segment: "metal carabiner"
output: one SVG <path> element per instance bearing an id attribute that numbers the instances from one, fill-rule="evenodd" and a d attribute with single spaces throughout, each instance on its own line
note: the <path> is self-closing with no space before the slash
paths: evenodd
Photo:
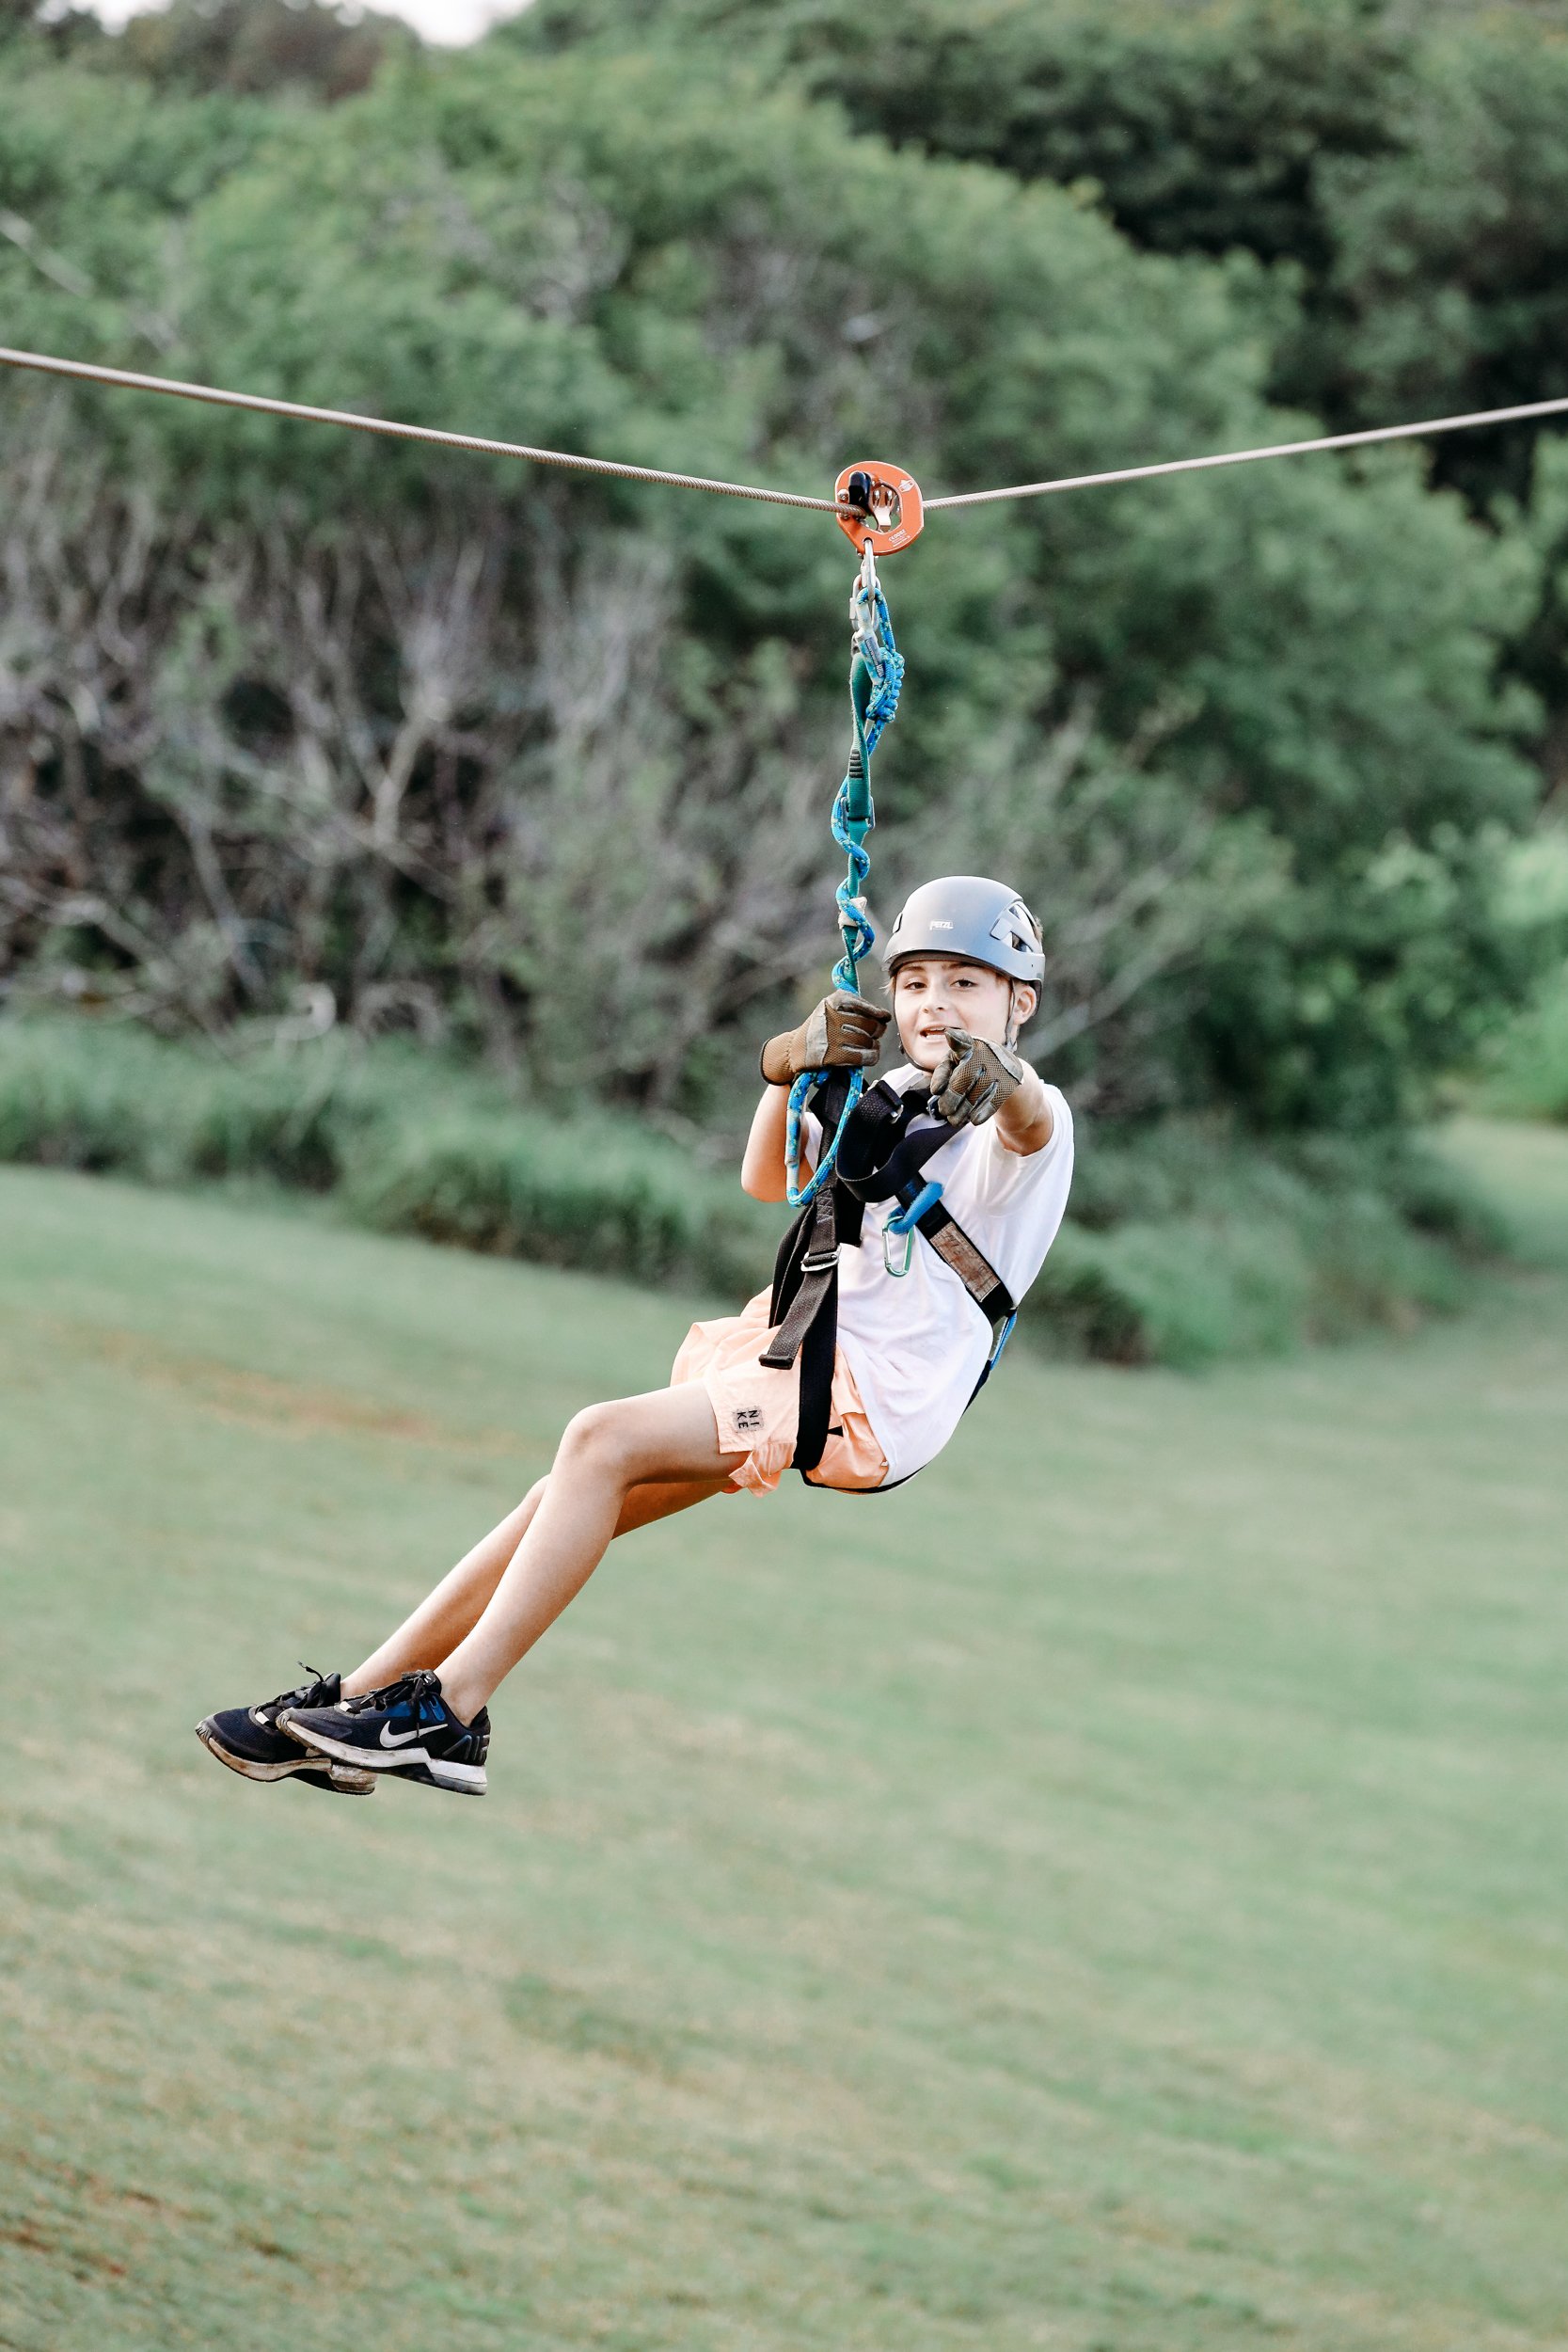
<path id="1" fill-rule="evenodd" d="M 916 1229 L 920 1220 L 942 1198 L 943 1188 L 940 1182 L 928 1180 L 908 1206 L 887 1221 L 881 1232 L 885 1271 L 896 1279 L 906 1276 L 912 1262 Z M 890 1236 L 895 1236 L 903 1246 L 896 1264 Z"/>
<path id="2" fill-rule="evenodd" d="M 849 615 L 853 641 L 857 644 L 868 632 L 874 636 L 877 631 L 876 601 L 879 585 L 875 550 L 868 541 L 861 549 L 861 564 L 849 596 Z"/>

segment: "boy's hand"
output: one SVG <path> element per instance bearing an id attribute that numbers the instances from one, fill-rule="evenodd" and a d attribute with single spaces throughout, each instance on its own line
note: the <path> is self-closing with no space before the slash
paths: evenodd
<path id="1" fill-rule="evenodd" d="M 787 1086 L 805 1072 L 832 1067 L 866 1068 L 879 1059 L 883 1033 L 892 1014 L 851 991 L 837 989 L 824 998 L 797 1028 L 773 1038 L 763 1047 L 760 1061 L 762 1075 L 768 1084 Z"/>
<path id="2" fill-rule="evenodd" d="M 946 1031 L 947 1052 L 931 1078 L 930 1094 L 932 1110 L 955 1127 L 988 1121 L 1022 1082 L 1027 1069 L 1021 1057 L 1007 1048 L 976 1039 L 956 1026 Z"/>

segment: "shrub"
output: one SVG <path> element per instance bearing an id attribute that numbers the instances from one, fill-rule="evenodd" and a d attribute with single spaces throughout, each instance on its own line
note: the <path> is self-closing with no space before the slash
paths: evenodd
<path id="1" fill-rule="evenodd" d="M 164 1042 L 133 1026 L 65 1019 L 0 1021 L 0 1157 L 178 1184 L 242 1176 L 330 1194 L 341 1214 L 357 1223 L 476 1249 L 742 1298 L 765 1283 L 785 1212 L 748 1200 L 730 1169 L 712 1167 L 642 1121 L 620 1115 L 562 1120 L 521 1108 L 494 1076 L 390 1041 L 368 1048 L 334 1039 L 227 1059 L 206 1047 Z M 1131 1364 L 1199 1365 L 1227 1357 L 1273 1353 L 1458 1303 L 1468 1260 L 1501 1242 L 1451 1168 L 1400 1139 L 1309 1138 L 1290 1158 L 1240 1140 L 1221 1124 L 1193 1120 L 1130 1136 L 1085 1132 L 1069 1218 L 1025 1308 L 1020 1338 L 1040 1349 Z"/>
<path id="2" fill-rule="evenodd" d="M 631 1117 L 562 1120 L 522 1111 L 495 1078 L 390 1042 L 370 1049 L 334 1039 L 227 1059 L 209 1048 L 162 1041 L 129 1025 L 15 1018 L 0 1025 L 0 1158 L 174 1184 L 244 1176 L 331 1194 L 354 1221 L 479 1249 L 626 1276 L 649 1283 L 680 1282 L 741 1295 L 766 1280 L 782 1216 L 741 1195 L 736 1183 Z"/>
<path id="3" fill-rule="evenodd" d="M 781 1219 L 739 1193 L 736 1181 L 700 1168 L 676 1147 L 639 1130 L 631 1120 L 549 1124 L 511 1113 L 455 1114 L 397 1132 L 389 1144 L 360 1154 L 344 1190 L 344 1205 L 356 1221 L 493 1253 L 624 1275 L 647 1284 L 683 1283 L 736 1292 L 754 1291 L 767 1279 Z"/>
<path id="4" fill-rule="evenodd" d="M 1132 1222 L 1104 1234 L 1067 1229 L 1029 1301 L 1029 1336 L 1120 1361 L 1191 1367 L 1229 1356 L 1286 1352 L 1301 1339 L 1311 1279 L 1299 1238 L 1283 1226 L 1221 1227 L 1190 1217 L 1162 1223 Z"/>
<path id="5" fill-rule="evenodd" d="M 183 1146 L 183 1103 L 193 1089 L 190 1058 L 177 1057 L 145 1034 L 130 1030 L 116 1032 L 115 1050 L 104 1051 L 103 1038 L 62 1022 L 11 1023 L 0 1026 L 0 1158 L 99 1172 L 123 1171 L 155 1181 L 175 1181 L 187 1172 Z"/>
<path id="6" fill-rule="evenodd" d="M 1073 1213 L 1026 1304 L 1020 1334 L 1046 1353 L 1084 1353 L 1116 1361 L 1195 1367 L 1228 1357 L 1284 1353 L 1307 1342 L 1339 1340 L 1368 1327 L 1404 1327 L 1424 1311 L 1450 1310 L 1464 1297 L 1466 1263 L 1503 1246 L 1499 1229 L 1449 1165 L 1401 1136 L 1307 1138 L 1292 1150 L 1265 1152 L 1215 1123 L 1174 1121 L 1140 1136 L 1086 1137 L 1074 1184 Z"/>
<path id="7" fill-rule="evenodd" d="M 1509 1115 L 1568 1120 L 1568 970 L 1567 966 L 1501 1037 L 1480 1093 L 1485 1105 Z"/>

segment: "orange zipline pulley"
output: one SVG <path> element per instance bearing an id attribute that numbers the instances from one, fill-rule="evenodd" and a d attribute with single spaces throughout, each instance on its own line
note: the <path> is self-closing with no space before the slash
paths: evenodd
<path id="1" fill-rule="evenodd" d="M 917 484 L 903 468 L 869 459 L 845 468 L 836 480 L 834 498 L 839 524 L 863 556 L 868 548 L 877 555 L 886 555 L 910 544 L 921 532 L 924 521 L 923 501 Z"/>

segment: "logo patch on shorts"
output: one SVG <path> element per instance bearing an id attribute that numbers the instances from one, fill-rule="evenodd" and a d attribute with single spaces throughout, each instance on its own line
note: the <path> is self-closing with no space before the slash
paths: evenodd
<path id="1" fill-rule="evenodd" d="M 732 1425 L 738 1434 L 753 1434 L 761 1431 L 763 1424 L 763 1414 L 760 1407 L 752 1406 L 734 1409 L 731 1416 Z"/>

